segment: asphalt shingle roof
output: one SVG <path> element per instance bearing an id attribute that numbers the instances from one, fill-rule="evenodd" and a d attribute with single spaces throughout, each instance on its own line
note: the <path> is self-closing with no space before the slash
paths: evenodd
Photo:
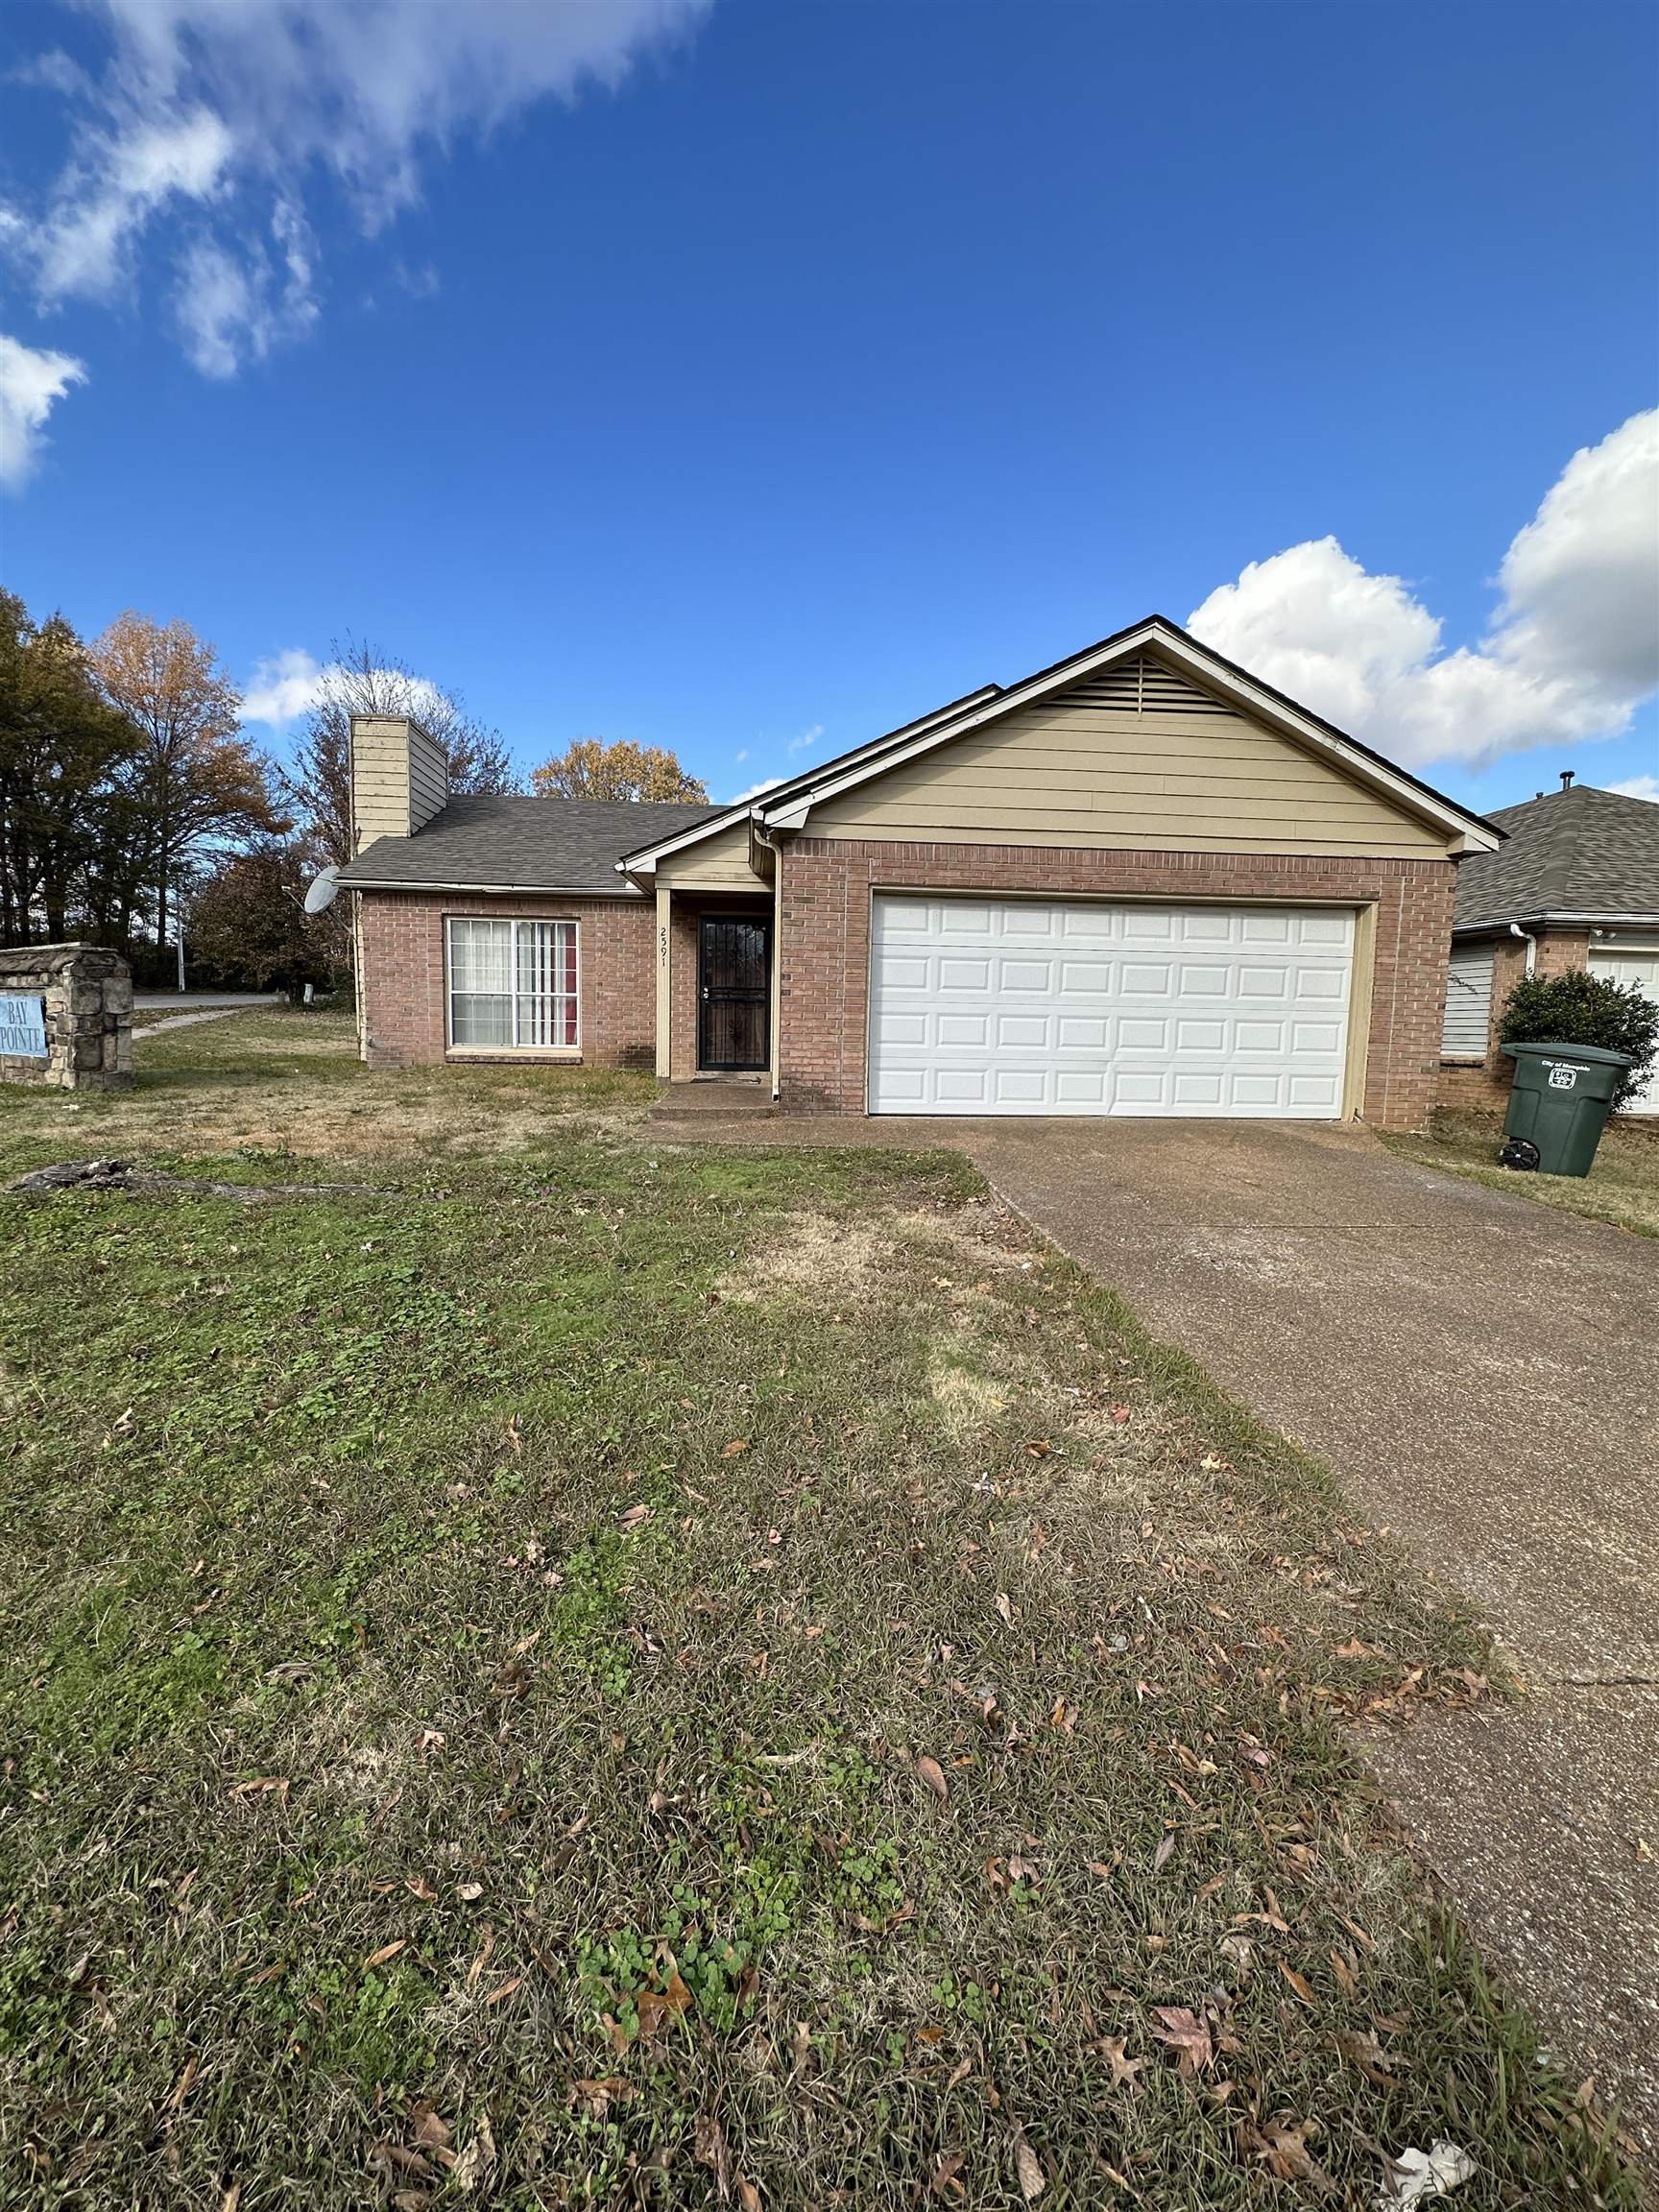
<path id="1" fill-rule="evenodd" d="M 1507 832 L 1507 841 L 1495 853 L 1472 854 L 1459 864 L 1454 927 L 1462 930 L 1556 915 L 1622 915 L 1659 919 L 1659 804 L 1576 783 L 1522 805 L 1495 811 L 1487 818 Z"/>
<path id="2" fill-rule="evenodd" d="M 529 797 L 465 797 L 452 799 L 438 816 L 409 838 L 379 837 L 340 872 L 343 885 L 394 884 L 415 887 L 468 887 L 620 895 L 628 888 L 615 870 L 615 861 L 655 838 L 666 838 L 726 811 L 718 806 Z"/>

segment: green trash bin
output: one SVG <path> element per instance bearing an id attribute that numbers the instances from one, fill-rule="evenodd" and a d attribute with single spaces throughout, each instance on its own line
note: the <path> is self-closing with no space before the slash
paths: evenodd
<path id="1" fill-rule="evenodd" d="M 1513 1086 L 1504 1126 L 1506 1165 L 1533 1165 L 1526 1154 L 1511 1160 L 1511 1147 L 1524 1144 L 1536 1148 L 1538 1172 L 1581 1178 L 1589 1173 L 1622 1072 L 1632 1064 L 1628 1057 L 1607 1048 L 1558 1042 L 1516 1042 L 1502 1048 L 1516 1061 Z"/>

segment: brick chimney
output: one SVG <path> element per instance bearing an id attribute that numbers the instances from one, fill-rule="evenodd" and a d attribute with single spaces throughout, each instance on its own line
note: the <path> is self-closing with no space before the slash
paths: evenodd
<path id="1" fill-rule="evenodd" d="M 405 837 L 420 830 L 443 809 L 448 801 L 447 767 L 442 747 L 410 716 L 352 715 L 350 725 L 350 782 L 354 854 L 361 854 L 374 839 L 387 836 Z"/>

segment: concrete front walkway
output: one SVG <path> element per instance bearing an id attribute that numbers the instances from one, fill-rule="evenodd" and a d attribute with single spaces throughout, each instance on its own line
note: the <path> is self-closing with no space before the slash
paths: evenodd
<path id="1" fill-rule="evenodd" d="M 767 1119 L 763 1142 L 945 1143 L 967 1149 L 1003 1197 L 1132 1303 L 1154 1334 L 1187 1350 L 1235 1397 L 1327 1460 L 1356 1502 L 1484 1612 L 1528 1689 L 1526 1700 L 1364 1738 L 1363 1749 L 1463 1912 L 1570 2070 L 1580 2067 L 1625 2105 L 1625 2125 L 1659 2164 L 1659 1243 L 1408 1164 L 1358 1130 L 1313 1124 L 1133 1121 L 804 1121 Z M 727 1130 L 732 1142 L 756 1142 L 762 1124 Z"/>

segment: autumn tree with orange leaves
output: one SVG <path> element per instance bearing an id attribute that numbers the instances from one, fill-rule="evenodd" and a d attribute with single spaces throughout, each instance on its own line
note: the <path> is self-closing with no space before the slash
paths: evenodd
<path id="1" fill-rule="evenodd" d="M 651 802 L 708 803 L 708 792 L 703 782 L 686 772 L 671 750 L 621 740 L 608 745 L 595 738 L 574 740 L 567 750 L 534 770 L 530 781 L 537 796 Z"/>
<path id="2" fill-rule="evenodd" d="M 285 827 L 272 806 L 263 761 L 240 733 L 240 696 L 208 645 L 182 619 L 160 625 L 132 611 L 119 615 L 90 649 L 90 665 L 106 696 L 137 734 L 131 795 L 146 880 L 155 886 L 156 949 L 167 944 L 170 912 L 198 859 L 211 847 L 276 832 Z"/>

